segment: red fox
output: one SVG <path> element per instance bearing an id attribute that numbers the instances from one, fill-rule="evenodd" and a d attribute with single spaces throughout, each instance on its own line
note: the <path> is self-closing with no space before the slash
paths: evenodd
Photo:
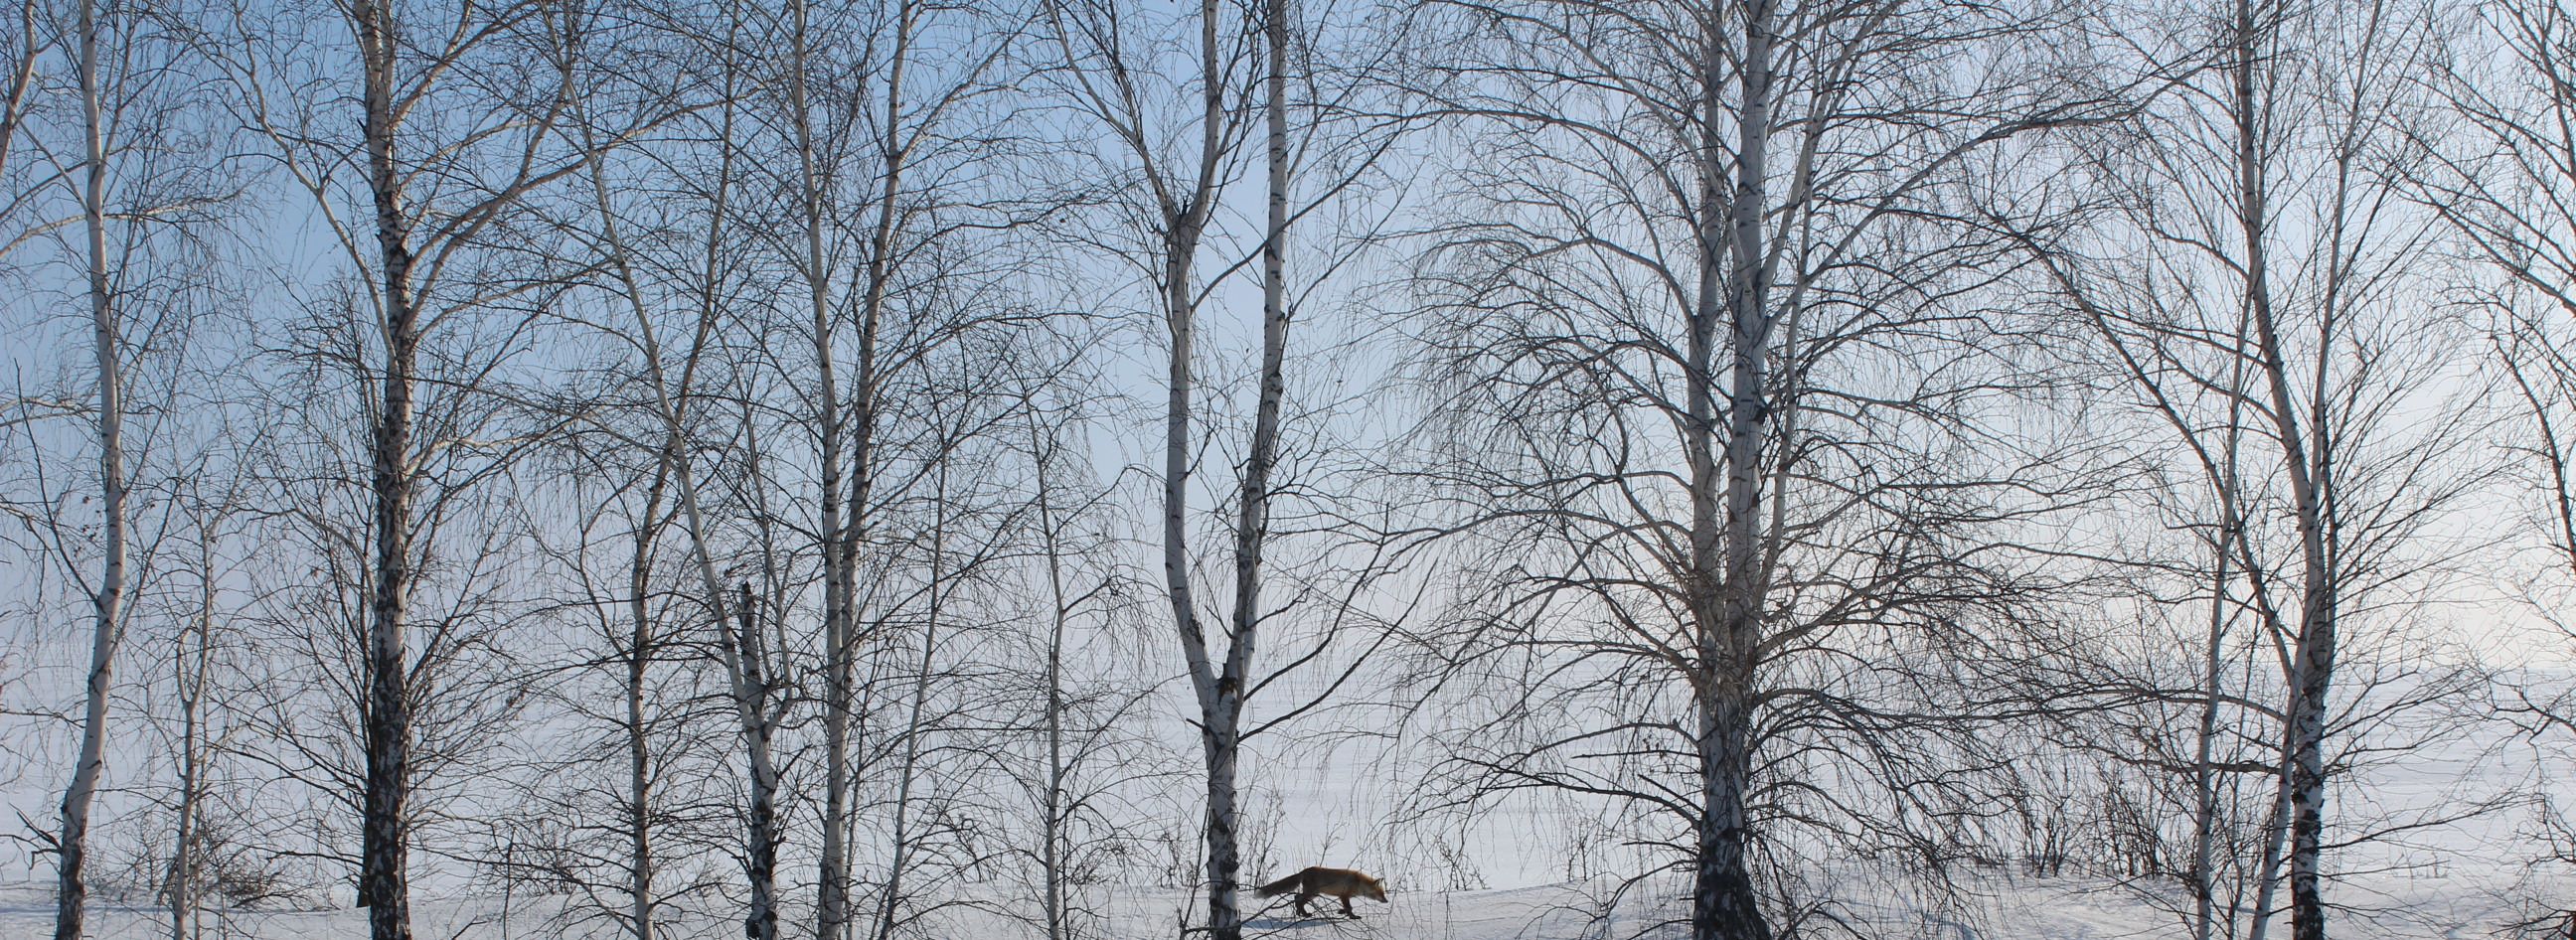
<path id="1" fill-rule="evenodd" d="M 1281 880 L 1259 887 L 1257 894 L 1265 898 L 1291 892 L 1296 892 L 1296 911 L 1301 917 L 1308 914 L 1307 905 L 1318 896 L 1335 896 L 1340 897 L 1343 915 L 1358 918 L 1351 905 L 1352 897 L 1367 897 L 1382 902 L 1389 901 L 1380 880 L 1354 870 L 1318 866 L 1306 868 Z"/>

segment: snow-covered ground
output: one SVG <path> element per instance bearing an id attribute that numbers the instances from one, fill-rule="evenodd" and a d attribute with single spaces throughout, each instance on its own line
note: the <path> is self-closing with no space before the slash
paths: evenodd
<path id="1" fill-rule="evenodd" d="M 1281 897 L 1252 920 L 1253 936 L 1325 940 L 1663 940 L 1682 935 L 1668 921 L 1682 910 L 1683 883 L 1666 877 L 1620 890 L 1616 852 L 1585 857 L 1570 835 L 1579 815 L 1541 801 L 1505 805 L 1468 823 L 1408 821 L 1405 800 L 1420 770 L 1399 745 L 1365 741 L 1285 746 L 1259 756 L 1249 800 L 1248 879 L 1258 884 L 1310 864 L 1358 867 L 1386 878 L 1392 902 L 1356 901 L 1360 919 L 1342 920 L 1325 899 L 1314 918 L 1297 918 Z M 2492 811 L 2404 832 L 2330 856 L 2336 940 L 2407 940 L 2564 937 L 2514 926 L 2576 905 L 2576 864 L 2548 860 L 2540 825 L 2541 797 L 2576 805 L 2576 790 L 2563 782 L 2576 741 L 2532 741 L 2499 722 L 2471 733 L 2439 738 L 2367 770 L 2340 810 L 2398 823 L 2484 801 Z M 1813 852 L 1802 889 L 1859 936 L 1908 940 L 2099 940 L 2183 937 L 2188 901 L 2175 886 L 2094 877 L 2036 878 L 2016 868 L 1956 867 L 1939 892 L 1893 868 L 1827 857 Z M 585 940 L 618 936 L 618 927 L 561 896 L 507 895 L 448 882 L 425 885 L 414 904 L 416 936 L 425 940 Z M 1194 908 L 1192 893 L 1141 871 L 1081 891 L 1083 936 L 1092 940 L 1176 939 Z M 917 935 L 975 940 L 1042 936 L 1024 917 L 1037 906 L 1028 885 L 993 881 L 943 884 Z M 306 940 L 363 937 L 365 913 L 319 900 L 274 909 L 209 912 L 203 936 L 236 940 Z M 40 862 L 0 872 L 0 940 L 33 940 L 50 934 L 53 891 Z M 168 921 L 149 896 L 121 896 L 104 885 L 92 916 L 93 938 L 116 940 L 169 937 Z M 741 936 L 740 926 L 717 904 L 666 910 L 664 936 L 719 940 Z M 785 873 L 792 903 L 811 892 L 792 869 Z M 43 794 L 22 784 L 9 795 L 30 806 Z M 785 936 L 805 936 L 791 908 Z"/>
<path id="2" fill-rule="evenodd" d="M 1388 905 L 1356 901 L 1361 918 L 1347 921 L 1321 901 L 1316 917 L 1296 918 L 1284 897 L 1251 920 L 1251 936 L 1329 940 L 1659 940 L 1682 935 L 1647 903 L 1619 905 L 1614 917 L 1598 916 L 1607 882 L 1448 892 L 1394 892 Z M 2185 936 L 2177 919 L 2143 902 L 2138 892 L 2094 881 L 1987 878 L 1969 886 L 1975 896 L 1935 905 L 1905 903 L 1906 892 L 1860 879 L 1843 887 L 1849 913 L 1861 916 L 1869 936 L 1942 940 L 2105 940 Z M 2362 908 L 2336 920 L 2333 935 L 2344 940 L 2397 940 L 2501 937 L 2526 908 L 2507 882 L 2448 876 L 2390 880 L 2366 878 L 2338 886 L 2339 900 Z M 615 937 L 614 926 L 568 917 L 564 898 L 490 897 L 426 900 L 415 905 L 415 936 L 440 940 Z M 207 916 L 207 936 L 257 940 L 312 940 L 363 936 L 364 911 L 218 911 Z M 1177 920 L 1190 898 L 1178 888 L 1138 887 L 1103 890 L 1097 896 L 1100 935 L 1117 940 L 1178 937 Z M 49 933 L 52 913 L 48 888 L 20 881 L 0 888 L 0 938 L 33 940 Z M 168 919 L 152 908 L 102 904 L 95 908 L 92 935 L 103 940 L 139 940 L 168 937 Z M 958 906 L 942 916 L 929 934 L 957 938 L 1030 937 L 1033 927 L 990 912 Z M 739 925 L 702 916 L 676 916 L 665 921 L 669 937 L 739 937 Z"/>
<path id="3" fill-rule="evenodd" d="M 1274 852 L 1291 868 L 1310 863 L 1367 864 L 1389 880 L 1391 903 L 1357 900 L 1359 920 L 1341 919 L 1330 898 L 1317 902 L 1317 917 L 1297 918 L 1283 896 L 1252 918 L 1252 936 L 1328 940 L 1663 940 L 1683 935 L 1665 920 L 1681 909 L 1679 880 L 1660 880 L 1633 887 L 1612 904 L 1615 880 L 1499 882 L 1500 887 L 1437 891 L 1425 883 L 1449 879 L 1398 863 L 1369 864 L 1323 853 L 1334 813 L 1289 814 L 1318 822 L 1287 825 Z M 2576 904 L 2576 872 L 2533 863 L 2536 844 L 2519 836 L 2530 816 L 2508 812 L 2408 839 L 2402 846 L 2347 854 L 2331 897 L 2342 906 L 2332 935 L 2340 940 L 2560 937 L 2512 928 L 2541 910 Z M 2098 878 L 2038 879 L 2003 869 L 1957 873 L 1949 891 L 1937 895 L 1873 865 L 1826 865 L 1812 875 L 1810 890 L 1832 896 L 1837 914 L 1861 936 L 1926 940 L 2098 940 L 2184 937 L 2181 894 Z M 427 940 L 612 939 L 619 929 L 603 919 L 579 917 L 569 898 L 487 894 L 420 899 L 415 905 L 416 936 Z M 1189 891 L 1164 885 L 1100 885 L 1080 897 L 1092 913 L 1081 936 L 1110 940 L 1176 939 L 1194 898 Z M 944 888 L 949 901 L 925 922 L 923 936 L 1000 939 L 1041 936 L 1035 927 L 1002 911 L 1032 909 L 1026 886 L 991 882 Z M 212 911 L 203 936 L 241 940 L 313 940 L 364 936 L 363 910 Z M 30 870 L 0 883 L 0 940 L 35 940 L 50 933 L 51 886 Z M 96 904 L 92 936 L 104 940 L 169 937 L 168 919 L 144 897 Z M 739 924 L 700 910 L 665 913 L 666 937 L 726 939 L 740 936 Z M 1545 860 L 1517 855 L 1508 835 L 1478 840 L 1495 869 L 1527 874 L 1545 869 Z M 2374 860 L 2406 862 L 2372 871 L 2355 870 Z M 1347 855 L 1381 855 L 1377 849 L 1349 849 Z M 791 919 L 786 936 L 803 936 Z"/>

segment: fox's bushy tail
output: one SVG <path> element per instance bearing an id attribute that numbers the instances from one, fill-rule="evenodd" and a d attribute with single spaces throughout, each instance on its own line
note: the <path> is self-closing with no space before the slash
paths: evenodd
<path id="1" fill-rule="evenodd" d="M 1266 898 L 1275 896 L 1296 890 L 1300 881 L 1305 876 L 1302 871 L 1275 882 L 1259 887 L 1256 892 L 1258 896 Z"/>

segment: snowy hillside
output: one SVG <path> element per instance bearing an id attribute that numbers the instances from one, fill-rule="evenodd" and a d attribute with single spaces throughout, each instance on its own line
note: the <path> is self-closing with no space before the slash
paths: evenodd
<path id="1" fill-rule="evenodd" d="M 1376 809 L 1397 804 L 1401 781 L 1367 772 L 1380 755 L 1348 746 L 1286 755 L 1305 764 L 1271 768 L 1268 777 L 1291 783 L 1263 789 L 1265 862 L 1279 870 L 1249 873 L 1260 881 L 1307 864 L 1355 865 L 1387 879 L 1391 903 L 1355 900 L 1359 920 L 1340 919 L 1330 898 L 1316 901 L 1312 918 L 1295 917 L 1288 896 L 1274 899 L 1249 921 L 1250 936 L 1342 940 L 1658 940 L 1683 934 L 1664 920 L 1682 914 L 1685 883 L 1667 876 L 1624 888 L 1612 877 L 1563 881 L 1568 862 L 1563 814 L 1524 808 L 1492 814 L 1436 859 L 1403 837 L 1409 825 Z M 2414 832 L 2337 855 L 2330 898 L 2342 907 L 2333 936 L 2347 940 L 2415 940 L 2557 936 L 2514 928 L 2576 903 L 2576 865 L 2540 861 L 2533 804 L 2519 798 L 2476 818 Z M 1804 876 L 1803 897 L 1861 936 L 1891 940 L 2138 940 L 2187 936 L 2179 914 L 2190 902 L 2175 885 L 2098 876 L 2035 877 L 2014 866 L 1960 866 L 1943 885 L 1884 866 L 1826 862 Z M 2425 749 L 2377 772 L 2366 799 L 2379 806 L 2434 806 L 2490 796 L 2529 797 L 2561 792 L 2541 780 L 2541 752 L 2499 725 Z M 569 897 L 469 891 L 414 902 L 416 936 L 441 940 L 614 939 L 620 929 Z M 919 936 L 1011 940 L 1044 936 L 1026 917 L 1035 902 L 1028 885 L 973 881 L 945 884 L 915 906 L 926 913 L 909 927 Z M 1106 883 L 1078 891 L 1083 936 L 1103 940 L 1170 940 L 1201 900 L 1192 891 L 1166 884 Z M 346 907 L 345 891 L 334 909 L 300 909 L 295 902 L 207 912 L 204 936 L 237 940 L 318 940 L 362 935 L 365 911 Z M 0 939 L 30 940 L 48 934 L 53 914 L 45 871 L 19 871 L 0 883 Z M 168 918 L 146 898 L 126 897 L 97 903 L 94 925 L 101 940 L 155 940 L 168 936 Z M 682 906 L 662 915 L 668 937 L 738 937 L 740 924 Z M 804 899 L 791 898 L 783 936 L 798 936 Z M 1810 926 L 1839 936 L 1822 918 Z"/>
<path id="2" fill-rule="evenodd" d="M 1284 897 L 1248 922 L 1248 936 L 1348 940 L 1656 940 L 1684 935 L 1674 924 L 1656 930 L 1654 908 L 1641 902 L 1602 917 L 1600 905 L 1609 883 L 1448 892 L 1393 892 L 1390 905 L 1356 901 L 1359 919 L 1344 920 L 1323 901 L 1315 917 L 1297 918 Z M 2184 936 L 2171 915 L 2143 903 L 2134 891 L 2103 882 L 1982 877 L 1971 886 L 1977 895 L 1934 904 L 1907 903 L 1905 890 L 1874 883 L 1864 875 L 1841 883 L 1838 891 L 1868 936 L 1902 940 L 2119 940 Z M 2362 908 L 2337 925 L 2336 936 L 2357 940 L 2417 940 L 2528 936 L 2507 931 L 2528 909 L 2506 865 L 2434 878 L 2358 878 L 2338 888 L 2338 900 Z M 477 897 L 419 902 L 414 909 L 416 935 L 447 940 L 511 940 L 515 938 L 615 938 L 618 930 L 596 921 L 584 928 L 560 898 Z M 1182 936 L 1178 924 L 1189 892 L 1168 888 L 1111 886 L 1092 895 L 1101 940 L 1162 940 Z M 206 936 L 249 940 L 319 940 L 363 935 L 365 911 L 209 912 Z M 930 936 L 999 939 L 1044 936 L 1030 925 L 970 906 L 991 897 L 968 897 L 922 929 Z M 21 884 L 0 889 L 0 938 L 38 938 L 51 930 L 50 892 Z M 102 904 L 95 920 L 101 940 L 158 940 L 168 935 L 168 918 L 148 908 Z M 737 937 L 739 925 L 698 916 L 668 919 L 671 937 Z M 2560 897 L 2576 879 L 2561 878 Z"/>

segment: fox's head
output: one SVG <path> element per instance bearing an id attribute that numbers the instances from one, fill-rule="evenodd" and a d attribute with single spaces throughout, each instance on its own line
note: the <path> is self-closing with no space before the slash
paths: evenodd
<path id="1" fill-rule="evenodd" d="M 1361 882 L 1365 889 L 1367 897 L 1382 902 L 1387 902 L 1388 898 L 1385 889 L 1381 880 L 1372 877 L 1362 876 Z"/>

